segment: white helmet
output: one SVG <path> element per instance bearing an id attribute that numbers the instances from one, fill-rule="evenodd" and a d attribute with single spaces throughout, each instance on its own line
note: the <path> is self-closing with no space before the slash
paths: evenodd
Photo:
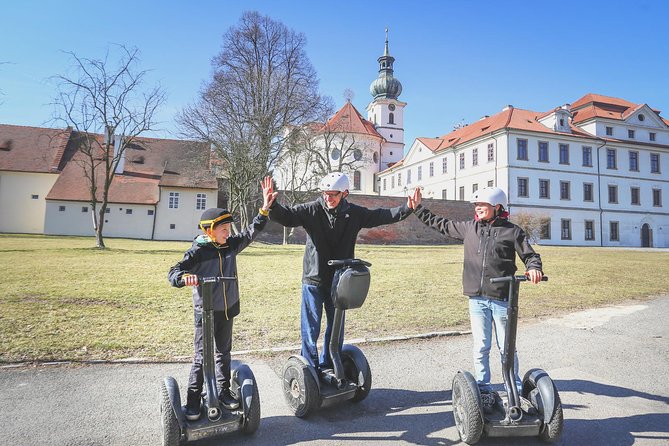
<path id="1" fill-rule="evenodd" d="M 321 181 L 319 186 L 321 191 L 339 191 L 343 192 L 349 190 L 349 182 L 348 177 L 344 174 L 340 172 L 333 172 L 326 175 Z"/>
<path id="2" fill-rule="evenodd" d="M 470 200 L 470 203 L 488 203 L 494 207 L 498 204 L 502 205 L 502 207 L 506 209 L 508 204 L 508 199 L 506 193 L 501 189 L 497 187 L 485 187 L 473 193 Z"/>

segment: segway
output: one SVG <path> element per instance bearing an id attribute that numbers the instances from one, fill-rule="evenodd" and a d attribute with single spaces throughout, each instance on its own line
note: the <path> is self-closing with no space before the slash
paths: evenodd
<path id="1" fill-rule="evenodd" d="M 283 389 L 286 402 L 296 417 L 305 418 L 316 409 L 345 401 L 360 402 L 366 398 L 371 388 L 372 380 L 370 367 L 362 351 L 353 345 L 339 345 L 343 335 L 344 317 L 346 310 L 361 308 L 366 298 L 370 284 L 370 263 L 357 259 L 348 259 L 344 260 L 330 260 L 327 264 L 338 268 L 334 275 L 331 295 L 335 309 L 331 340 L 329 345 L 333 369 L 322 370 L 319 377 L 317 370 L 301 355 L 292 355 L 285 364 L 283 370 Z"/>
<path id="2" fill-rule="evenodd" d="M 258 390 L 253 373 L 247 365 L 242 364 L 231 373 L 231 391 L 241 402 L 239 409 L 227 410 L 220 405 L 216 382 L 214 350 L 214 315 L 212 290 L 213 284 L 219 281 L 237 280 L 235 277 L 205 277 L 199 279 L 203 293 L 203 369 L 206 394 L 204 395 L 200 418 L 195 421 L 186 420 L 185 410 L 182 406 L 178 384 L 173 377 L 165 377 L 160 389 L 160 410 L 163 446 L 173 446 L 182 445 L 187 442 L 208 438 L 240 430 L 245 434 L 252 434 L 257 430 L 260 420 L 260 403 Z"/>
<path id="3" fill-rule="evenodd" d="M 539 436 L 541 440 L 551 443 L 557 441 L 561 434 L 563 425 L 563 411 L 558 391 L 550 377 L 544 370 L 537 368 L 527 371 L 522 381 L 522 402 L 515 384 L 515 374 L 514 355 L 516 347 L 518 308 L 518 283 L 529 279 L 524 275 L 490 278 L 491 283 L 509 282 L 508 319 L 502 367 L 503 378 L 506 392 L 496 392 L 495 403 L 492 414 L 484 414 L 480 392 L 475 379 L 469 372 L 459 371 L 453 379 L 452 390 L 453 412 L 456 426 L 462 441 L 468 444 L 476 444 L 483 434 L 490 437 Z M 548 280 L 545 275 L 542 280 Z"/>

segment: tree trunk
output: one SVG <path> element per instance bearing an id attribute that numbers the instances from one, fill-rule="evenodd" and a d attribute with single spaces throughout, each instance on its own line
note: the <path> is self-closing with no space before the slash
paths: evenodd
<path id="1" fill-rule="evenodd" d="M 96 248 L 101 249 L 106 249 L 104 242 L 103 236 L 104 216 L 106 208 L 105 206 L 101 206 L 99 212 L 97 227 L 95 228 L 96 244 Z"/>

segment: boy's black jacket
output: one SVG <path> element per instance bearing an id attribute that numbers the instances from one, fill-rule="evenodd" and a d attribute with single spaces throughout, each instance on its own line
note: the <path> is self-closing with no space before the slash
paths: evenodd
<path id="1" fill-rule="evenodd" d="M 206 236 L 198 236 L 184 255 L 183 259 L 169 270 L 168 279 L 174 287 L 183 287 L 181 280 L 184 273 L 196 274 L 200 277 L 237 277 L 237 269 L 236 258 L 237 254 L 247 247 L 267 223 L 268 218 L 259 214 L 247 228 L 240 233 L 229 237 L 224 245 L 217 245 L 213 243 Z M 230 319 L 239 314 L 239 295 L 238 280 L 232 281 L 221 281 L 214 284 L 213 293 L 215 311 L 225 311 L 226 318 Z M 202 286 L 193 287 L 193 306 L 201 311 L 203 303 L 202 296 Z"/>
<path id="2" fill-rule="evenodd" d="M 355 245 L 358 233 L 362 229 L 398 222 L 407 218 L 413 212 L 406 204 L 393 208 L 370 209 L 350 203 L 343 198 L 334 210 L 327 210 L 322 196 L 318 200 L 290 207 L 284 207 L 275 201 L 271 208 L 270 219 L 288 227 L 303 226 L 307 234 L 306 246 L 303 261 L 303 274 L 302 283 L 312 285 L 319 285 L 330 289 L 334 272 L 334 268 L 327 265 L 328 260 L 354 258 Z"/>
<path id="3" fill-rule="evenodd" d="M 527 270 L 532 269 L 542 271 L 542 264 L 540 256 L 530 245 L 523 230 L 506 219 L 498 218 L 491 224 L 474 220 L 457 222 L 451 221 L 446 218 L 436 216 L 420 204 L 415 211 L 416 216 L 425 224 L 445 235 L 464 241 L 463 293 L 468 296 L 482 296 L 499 300 L 508 300 L 508 283 L 490 284 L 490 278 L 514 275 L 517 269 L 515 259 L 516 252 L 525 265 Z"/>

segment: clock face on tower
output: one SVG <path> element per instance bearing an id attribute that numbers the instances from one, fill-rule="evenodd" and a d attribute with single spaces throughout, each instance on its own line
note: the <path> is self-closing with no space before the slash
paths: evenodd
<path id="1" fill-rule="evenodd" d="M 394 111 L 395 109 L 395 105 L 393 104 L 389 104 L 388 107 L 390 111 Z"/>

